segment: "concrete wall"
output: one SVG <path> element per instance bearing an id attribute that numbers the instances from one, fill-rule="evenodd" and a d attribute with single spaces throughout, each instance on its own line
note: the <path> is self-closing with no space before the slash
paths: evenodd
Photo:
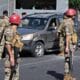
<path id="1" fill-rule="evenodd" d="M 8 10 L 8 0 L 0 0 L 0 17 L 2 14 L 3 10 Z"/>
<path id="2" fill-rule="evenodd" d="M 15 0 L 0 0 L 0 15 L 2 15 L 3 10 L 8 10 L 10 16 L 12 14 L 10 13 L 16 12 L 20 14 L 23 12 L 27 12 L 25 13 L 30 14 L 37 12 L 40 12 L 38 13 L 43 12 L 60 12 L 64 13 L 68 8 L 68 0 L 57 0 L 57 7 L 56 5 L 57 9 L 55 10 L 40 10 L 32 9 L 34 10 L 30 9 L 24 9 L 26 10 L 20 9 L 15 9 Z M 53 0 L 53 1 L 54 1 L 55 0 Z"/>
<path id="3" fill-rule="evenodd" d="M 65 12 L 68 8 L 68 0 L 57 0 L 57 11 L 60 12 Z"/>
<path id="4" fill-rule="evenodd" d="M 4 10 L 8 10 L 9 14 L 10 15 L 13 11 L 14 13 L 14 3 L 15 5 L 14 1 L 16 0 L 0 0 L 0 16 L 1 16 Z"/>
<path id="5" fill-rule="evenodd" d="M 42 10 L 30 9 L 15 9 L 16 12 L 20 14 L 23 12 L 27 12 L 25 13 L 30 14 L 38 12 L 40 13 L 41 12 L 57 12 L 64 13 L 68 8 L 68 0 L 57 0 L 57 7 L 56 5 L 57 9 L 55 10 Z M 53 0 L 53 1 L 54 1 L 55 0 Z"/>
<path id="6" fill-rule="evenodd" d="M 9 0 L 9 15 L 10 15 L 14 12 L 15 8 L 15 0 Z"/>

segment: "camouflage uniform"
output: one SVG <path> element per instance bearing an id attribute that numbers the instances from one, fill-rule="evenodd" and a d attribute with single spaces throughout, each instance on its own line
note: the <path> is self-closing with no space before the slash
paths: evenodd
<path id="1" fill-rule="evenodd" d="M 5 79 L 3 80 L 19 80 L 19 65 L 17 60 L 19 60 L 17 58 L 19 57 L 15 56 L 15 61 L 16 63 L 15 68 L 15 72 L 12 72 L 12 69 L 10 63 L 9 55 L 8 55 L 5 60 Z M 5 31 L 5 41 L 6 39 L 5 43 L 8 44 L 12 45 L 12 42 L 11 41 L 16 34 L 18 32 L 14 32 L 12 28 L 11 27 L 10 25 Z M 19 54 L 16 52 L 19 52 L 14 50 L 16 49 L 12 46 L 13 51 L 13 55 L 16 55 L 16 53 Z"/>
<path id="2" fill-rule="evenodd" d="M 1 40 L 0 40 L 0 60 L 2 57 L 3 54 L 2 54 L 3 52 L 6 53 L 5 58 L 4 58 L 4 66 L 5 66 L 5 77 L 4 80 L 19 80 L 19 65 L 18 65 L 18 56 L 16 56 L 19 53 L 19 49 L 14 46 L 12 46 L 12 42 L 11 41 L 14 37 L 18 33 L 13 30 L 11 27 L 9 23 L 9 18 L 8 17 L 4 18 L 3 16 L 2 19 L 0 19 L 0 38 Z M 15 62 L 16 63 L 14 67 L 11 66 L 13 64 L 10 62 L 10 56 L 8 52 L 9 52 L 5 46 L 8 44 L 8 45 L 11 45 L 12 48 L 12 50 L 11 50 L 12 52 L 11 53 L 12 53 L 12 55 L 15 55 L 14 59 L 15 59 Z M 5 44 L 7 44 L 5 45 Z M 2 33 L 3 33 L 3 34 Z M 2 36 L 3 35 L 3 36 Z M 5 47 L 5 48 L 4 48 Z M 14 71 L 14 72 L 13 72 Z"/>
<path id="3" fill-rule="evenodd" d="M 3 19 L 4 18 L 0 19 L 0 38 L 1 40 L 0 40 L 0 60 L 2 57 L 3 54 L 2 54 L 4 49 L 4 44 L 5 44 L 4 32 L 6 27 L 9 25 L 9 21 L 7 19 Z M 2 37 L 1 37 L 2 36 Z M 1 38 L 2 38 L 2 39 Z"/>
<path id="4" fill-rule="evenodd" d="M 63 55 L 64 53 L 64 43 L 65 31 L 64 33 L 65 26 L 64 25 L 66 21 L 66 19 L 63 19 L 63 20 L 60 25 L 58 29 L 58 31 L 59 43 L 60 52 L 62 53 L 59 53 Z"/>
<path id="5" fill-rule="evenodd" d="M 66 35 L 70 36 L 70 40 L 69 44 L 68 48 L 69 46 L 69 52 L 67 54 L 65 51 L 65 71 L 64 80 L 73 80 L 72 70 L 73 72 L 73 67 L 72 63 L 73 65 L 72 58 L 74 46 L 71 40 L 71 35 L 73 34 L 74 27 L 74 23 L 72 19 L 70 18 L 66 20 L 65 25 L 65 35 Z M 65 39 L 67 38 L 65 36 L 64 41 L 67 41 Z M 65 43 L 65 45 L 66 45 L 66 44 Z"/>
<path id="6" fill-rule="evenodd" d="M 4 48 L 5 41 L 4 36 L 4 33 L 3 36 L 2 35 L 4 29 L 5 27 L 4 28 L 5 22 L 3 25 L 4 20 L 3 22 L 3 19 L 0 19 L 0 37 L 1 41 L 0 39 L 0 59 L 2 59 L 2 55 Z M 2 38 L 1 40 L 1 36 L 2 36 Z"/>

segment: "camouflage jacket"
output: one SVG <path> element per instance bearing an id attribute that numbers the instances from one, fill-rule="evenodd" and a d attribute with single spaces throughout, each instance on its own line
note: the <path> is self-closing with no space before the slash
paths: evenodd
<path id="1" fill-rule="evenodd" d="M 65 23 L 65 34 L 69 36 L 70 36 L 70 44 L 72 44 L 72 35 L 74 32 L 74 22 L 71 18 L 66 20 L 68 21 Z"/>
<path id="2" fill-rule="evenodd" d="M 58 26 L 58 31 L 59 37 L 65 37 L 65 24 L 67 19 L 64 19 L 61 23 L 59 27 Z"/>
<path id="3" fill-rule="evenodd" d="M 72 34 L 73 32 L 74 27 L 74 23 L 73 20 L 69 19 L 64 19 L 60 25 L 58 29 L 58 33 L 60 33 L 60 36 L 65 37 L 66 34 L 68 33 Z"/>
<path id="4" fill-rule="evenodd" d="M 21 41 L 21 37 L 18 32 L 13 30 L 10 25 L 5 31 L 4 36 L 5 34 L 5 43 L 7 44 L 11 44 L 14 48 L 14 46 L 18 48 L 22 48 L 23 47 L 23 43 Z"/>
<path id="5" fill-rule="evenodd" d="M 0 39 L 2 36 L 1 43 L 0 44 L 3 45 L 6 43 L 7 44 L 15 45 L 12 43 L 12 42 L 14 38 L 16 39 L 14 40 L 20 42 L 21 37 L 20 36 L 17 31 L 14 31 L 10 25 L 8 20 L 6 19 L 1 19 L 0 22 Z M 14 36 L 18 35 L 18 38 L 17 38 Z M 3 31 L 3 29 L 4 30 L 4 34 Z M 3 36 L 2 35 L 3 32 Z"/>
<path id="6" fill-rule="evenodd" d="M 7 26 L 9 26 L 9 21 L 4 19 L 0 19 L 0 45 L 4 45 L 5 41 L 4 37 L 4 33 Z"/>

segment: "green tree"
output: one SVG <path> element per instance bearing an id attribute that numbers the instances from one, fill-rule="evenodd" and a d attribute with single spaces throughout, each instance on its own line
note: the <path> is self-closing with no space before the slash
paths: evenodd
<path id="1" fill-rule="evenodd" d="M 69 7 L 71 8 L 80 9 L 80 0 L 69 0 Z"/>

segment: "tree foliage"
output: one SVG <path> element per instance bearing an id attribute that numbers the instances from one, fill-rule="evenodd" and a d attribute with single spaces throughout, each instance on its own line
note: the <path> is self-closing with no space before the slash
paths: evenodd
<path id="1" fill-rule="evenodd" d="M 80 9 L 80 0 L 69 0 L 69 7 L 76 8 L 76 9 Z"/>

